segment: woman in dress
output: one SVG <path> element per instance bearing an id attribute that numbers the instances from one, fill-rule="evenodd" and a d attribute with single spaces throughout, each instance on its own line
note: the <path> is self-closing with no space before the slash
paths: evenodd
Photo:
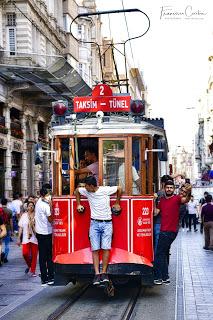
<path id="1" fill-rule="evenodd" d="M 34 211 L 35 207 L 34 203 L 31 200 L 27 205 L 27 211 L 23 213 L 19 221 L 19 231 L 17 244 L 20 246 L 22 243 L 22 250 L 23 258 L 25 259 L 27 266 L 25 273 L 31 272 L 31 276 L 35 277 L 36 275 L 35 273 L 37 260 L 38 250 L 38 243 L 35 234 L 34 225 L 35 227 L 35 221 L 34 217 L 35 213 Z M 21 238 L 22 236 L 22 240 L 21 242 Z"/>

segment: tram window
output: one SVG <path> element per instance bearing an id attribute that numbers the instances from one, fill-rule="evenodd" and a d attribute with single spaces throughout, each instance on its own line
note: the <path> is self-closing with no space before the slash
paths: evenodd
<path id="1" fill-rule="evenodd" d="M 122 189 L 125 190 L 125 172 L 124 168 L 125 162 L 124 154 L 125 148 L 125 141 L 121 140 L 104 140 L 103 143 L 103 184 L 104 186 L 108 186 L 121 185 Z"/>
<path id="2" fill-rule="evenodd" d="M 132 193 L 133 195 L 137 195 L 141 194 L 141 161 L 140 148 L 141 150 L 140 143 L 140 138 L 136 137 L 135 136 L 132 140 Z"/>
<path id="3" fill-rule="evenodd" d="M 61 166 L 62 184 L 62 195 L 68 195 L 70 192 L 70 184 L 69 165 L 69 139 L 66 138 L 61 140 L 61 159 L 62 163 Z"/>
<path id="4" fill-rule="evenodd" d="M 98 183 L 98 139 L 96 138 L 78 138 L 75 144 L 75 187 L 76 187 L 80 184 L 84 183 L 84 179 L 89 175 L 93 174 L 97 180 Z M 87 171 L 83 170 L 85 169 L 89 171 Z"/>

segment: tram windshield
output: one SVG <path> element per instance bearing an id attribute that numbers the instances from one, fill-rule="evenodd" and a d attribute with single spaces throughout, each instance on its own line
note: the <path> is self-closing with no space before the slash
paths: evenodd
<path id="1" fill-rule="evenodd" d="M 55 146 L 58 151 L 58 158 L 53 172 L 55 176 L 54 184 L 54 194 L 59 195 L 73 195 L 75 188 L 84 185 L 84 179 L 89 175 L 94 175 L 97 181 L 98 185 L 110 186 L 117 185 L 121 186 L 124 194 L 129 195 L 133 195 L 152 194 L 158 188 L 156 179 L 155 178 L 158 174 L 158 160 L 150 151 L 145 159 L 145 150 L 152 147 L 152 137 L 142 135 L 136 136 L 120 137 L 78 137 L 56 138 L 55 142 Z"/>

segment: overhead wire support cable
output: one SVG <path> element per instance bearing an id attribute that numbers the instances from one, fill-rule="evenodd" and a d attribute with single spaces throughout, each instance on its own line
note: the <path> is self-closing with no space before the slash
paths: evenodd
<path id="1" fill-rule="evenodd" d="M 77 19 L 92 16 L 103 15 L 107 14 L 122 13 L 126 12 L 131 13 L 135 12 L 142 13 L 146 17 L 148 21 L 148 25 L 145 31 L 141 34 L 140 35 L 129 38 L 123 42 L 117 43 L 115 44 L 120 44 L 124 45 L 124 55 L 126 52 L 126 48 L 125 48 L 128 41 L 135 39 L 137 39 L 145 35 L 148 31 L 150 27 L 150 20 L 147 14 L 139 9 L 135 8 L 133 9 L 113 10 L 105 11 L 101 11 L 85 13 L 78 14 L 72 21 L 70 25 L 70 32 L 74 39 L 79 42 L 80 41 L 72 32 L 72 26 Z M 84 41 L 80 40 L 84 43 L 87 43 L 96 45 L 98 47 L 100 64 L 102 76 L 102 82 L 104 82 L 103 68 L 101 56 L 101 52 L 100 47 L 103 46 L 94 41 Z M 127 65 L 127 61 L 125 57 L 125 66 Z M 128 91 L 128 84 L 127 86 L 127 93 Z"/>

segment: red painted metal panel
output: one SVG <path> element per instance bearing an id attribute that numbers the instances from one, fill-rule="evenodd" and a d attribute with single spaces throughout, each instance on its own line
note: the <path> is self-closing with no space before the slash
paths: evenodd
<path id="1" fill-rule="evenodd" d="M 81 203 L 85 208 L 84 212 L 82 213 L 78 213 L 76 209 L 76 200 L 74 199 L 72 200 L 73 204 L 72 208 L 73 224 L 73 233 L 74 237 L 73 246 L 73 251 L 75 251 L 88 247 L 90 247 L 89 235 L 90 217 L 90 211 L 89 204 L 87 199 L 81 199 Z"/>
<path id="2" fill-rule="evenodd" d="M 66 199 L 60 198 L 62 199 L 53 199 L 53 215 L 54 219 L 53 226 L 53 261 L 57 255 L 71 252 L 70 244 L 72 235 L 70 231 L 71 222 L 70 215 L 70 199 Z"/>
<path id="3" fill-rule="evenodd" d="M 150 261 L 153 261 L 153 198 L 147 199 L 137 198 L 139 199 L 131 199 L 131 248 L 133 253 L 137 254 L 146 258 Z"/>
<path id="4" fill-rule="evenodd" d="M 113 216 L 113 233 L 112 248 L 119 248 L 124 250 L 129 251 L 129 245 L 130 241 L 129 234 L 129 199 L 121 199 L 120 203 L 122 210 L 119 216 Z M 114 204 L 115 200 L 111 200 L 111 206 Z"/>

